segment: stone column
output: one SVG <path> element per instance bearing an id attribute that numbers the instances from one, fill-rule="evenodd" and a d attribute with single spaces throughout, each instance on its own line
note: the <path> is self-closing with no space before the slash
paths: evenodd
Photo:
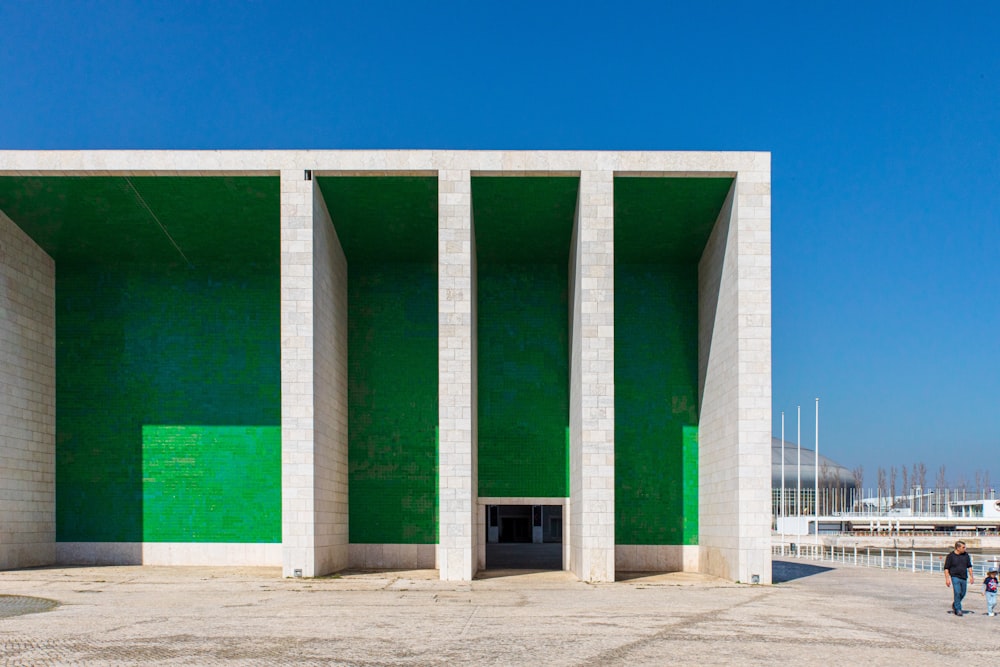
<path id="1" fill-rule="evenodd" d="M 614 495 L 615 488 L 614 465 L 614 232 L 613 171 L 582 171 L 581 176 L 570 263 L 570 277 L 572 308 L 571 331 L 570 430 L 570 482 L 568 548 L 569 568 L 583 581 L 614 581 L 615 572 Z"/>
<path id="2" fill-rule="evenodd" d="M 314 415 L 315 443 L 314 472 L 316 539 L 316 570 L 319 575 L 347 568 L 349 557 L 348 471 L 349 467 L 348 416 L 348 269 L 346 258 L 319 187 L 315 184 L 312 191 L 313 205 L 313 242 L 314 382 Z"/>
<path id="3" fill-rule="evenodd" d="M 0 492 L 0 569 L 27 567 L 52 564 L 55 559 L 55 440 L 55 262 L 4 214 L 0 212 L 0 377 Z"/>
<path id="4" fill-rule="evenodd" d="M 346 262 L 316 184 L 302 169 L 281 170 L 281 316 L 282 456 L 282 543 L 284 576 L 318 576 L 347 566 L 347 325 Z"/>
<path id="5" fill-rule="evenodd" d="M 441 580 L 470 581 L 475 573 L 477 476 L 476 472 L 475 315 L 475 251 L 472 219 L 470 171 L 465 170 L 441 170 L 439 174 L 439 452 L 439 526 L 438 565 Z"/>
<path id="6" fill-rule="evenodd" d="M 771 377 L 770 224 L 770 174 L 769 155 L 756 156 L 753 168 L 738 173 L 699 264 L 699 380 L 702 406 L 699 429 L 699 549 L 700 571 L 736 581 L 770 583 Z"/>

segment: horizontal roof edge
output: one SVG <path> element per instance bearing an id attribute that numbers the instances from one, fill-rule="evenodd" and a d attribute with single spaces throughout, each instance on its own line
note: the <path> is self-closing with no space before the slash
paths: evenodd
<path id="1" fill-rule="evenodd" d="M 729 175 L 747 172 L 770 174 L 770 152 L 658 151 L 541 151 L 363 150 L 312 150 L 154 151 L 92 150 L 70 151 L 0 150 L 0 175 L 68 176 L 149 175 L 157 176 L 190 175 L 275 175 L 284 170 L 311 170 L 329 175 L 335 172 L 419 172 L 452 170 L 505 174 L 528 172 L 547 174 L 562 172 L 600 171 L 700 175 L 725 173 Z"/>

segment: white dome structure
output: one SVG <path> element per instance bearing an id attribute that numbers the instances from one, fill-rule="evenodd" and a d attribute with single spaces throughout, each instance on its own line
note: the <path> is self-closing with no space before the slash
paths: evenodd
<path id="1" fill-rule="evenodd" d="M 784 487 L 795 489 L 801 479 L 802 488 L 814 488 L 816 479 L 816 461 L 815 450 L 803 446 L 800 450 L 796 443 L 784 440 Z M 825 488 L 833 486 L 839 488 L 857 488 L 858 485 L 851 470 L 821 454 L 819 458 L 820 486 Z M 772 437 L 772 488 L 781 488 L 782 439 Z M 801 451 L 801 477 L 799 477 L 799 460 Z"/>

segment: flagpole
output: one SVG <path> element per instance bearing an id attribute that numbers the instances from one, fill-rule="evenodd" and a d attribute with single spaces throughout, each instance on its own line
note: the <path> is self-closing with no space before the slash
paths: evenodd
<path id="1" fill-rule="evenodd" d="M 797 490 L 796 499 L 797 513 L 799 528 L 799 534 L 801 537 L 801 517 L 802 513 L 801 490 L 801 406 L 797 406 L 797 444 L 798 450 L 797 457 Z"/>
<path id="2" fill-rule="evenodd" d="M 784 523 L 783 518 L 785 514 L 785 426 L 784 413 L 782 410 L 781 415 L 781 483 L 780 498 L 779 515 L 781 542 L 781 554 L 784 555 Z"/>
<path id="3" fill-rule="evenodd" d="M 819 462 L 819 439 L 818 435 L 819 431 L 819 398 L 815 398 L 816 409 L 815 426 L 815 468 L 814 473 L 815 489 L 814 494 L 815 508 L 815 519 L 816 523 L 815 528 L 817 546 L 819 543 L 819 499 L 818 495 L 819 485 L 819 473 L 820 469 Z"/>

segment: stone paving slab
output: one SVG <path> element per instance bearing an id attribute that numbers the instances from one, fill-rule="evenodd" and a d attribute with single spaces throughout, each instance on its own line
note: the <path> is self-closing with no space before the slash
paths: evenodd
<path id="1" fill-rule="evenodd" d="M 469 583 L 440 582 L 435 571 L 354 572 L 320 579 L 282 579 L 277 568 L 90 567 L 36 569 L 0 572 L 0 595 L 30 596 L 59 602 L 51 611 L 0 618 L 0 665 L 538 665 L 783 664 L 941 665 L 996 662 L 995 637 L 1000 617 L 987 618 L 983 596 L 971 592 L 965 607 L 975 612 L 959 619 L 949 613 L 951 596 L 940 575 L 815 564 L 804 561 L 775 561 L 775 586 L 740 585 L 690 573 L 659 574 L 620 573 L 616 584 L 586 584 L 563 572 L 495 572 Z"/>

